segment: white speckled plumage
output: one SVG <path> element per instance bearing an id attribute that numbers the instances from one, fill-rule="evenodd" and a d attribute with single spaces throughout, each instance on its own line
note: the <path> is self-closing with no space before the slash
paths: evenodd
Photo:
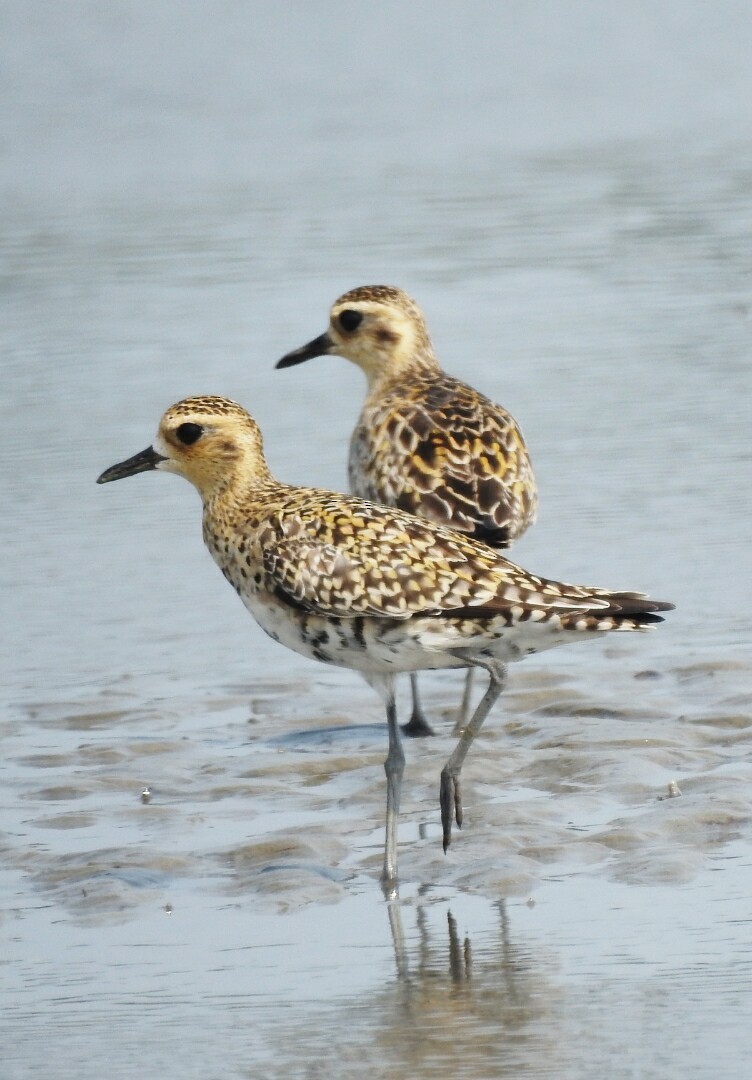
<path id="1" fill-rule="evenodd" d="M 442 773 L 441 802 L 445 850 L 450 841 L 452 815 L 462 824 L 459 772 L 467 750 L 501 689 L 500 669 L 504 662 L 568 642 L 592 639 L 612 630 L 639 630 L 662 619 L 655 613 L 673 606 L 635 593 L 569 585 L 532 575 L 472 538 L 401 511 L 333 492 L 289 486 L 276 481 L 266 465 L 259 427 L 242 407 L 223 397 L 196 397 L 179 402 L 164 414 L 153 447 L 103 472 L 98 481 L 104 483 L 154 468 L 177 473 L 192 482 L 203 498 L 203 537 L 216 563 L 265 632 L 296 652 L 320 661 L 357 670 L 382 693 L 386 703 L 390 745 L 387 761 L 387 834 L 383 878 L 391 886 L 396 880 L 396 830 L 403 763 L 394 702 L 394 677 L 397 672 L 449 667 L 483 667 L 490 675 L 490 686 Z"/>
<path id="2" fill-rule="evenodd" d="M 345 293 L 332 305 L 327 332 L 286 356 L 276 366 L 286 368 L 323 353 L 338 354 L 362 368 L 368 380 L 367 396 L 351 438 L 348 469 L 350 488 L 355 495 L 401 509 L 454 529 L 496 548 L 507 548 L 536 520 L 537 492 L 532 465 L 519 425 L 510 413 L 467 384 L 443 372 L 435 355 L 423 315 L 413 298 L 393 286 L 363 286 Z M 407 731 L 429 733 L 414 683 L 414 712 Z"/>

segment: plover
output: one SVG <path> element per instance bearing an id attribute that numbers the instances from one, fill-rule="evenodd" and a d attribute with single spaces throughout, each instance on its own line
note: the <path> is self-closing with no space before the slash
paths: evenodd
<path id="1" fill-rule="evenodd" d="M 368 380 L 367 397 L 351 438 L 348 469 L 350 490 L 360 497 L 397 507 L 439 524 L 447 525 L 498 549 L 506 549 L 536 520 L 537 492 L 533 470 L 522 433 L 513 416 L 469 385 L 444 373 L 436 358 L 423 314 L 411 296 L 393 286 L 363 286 L 345 293 L 332 305 L 327 332 L 283 357 L 275 366 L 285 368 L 323 354 L 337 354 L 360 366 Z M 412 676 L 413 711 L 405 733 L 424 736 L 433 733 L 420 704 L 417 676 Z M 469 670 L 456 729 L 458 734 L 468 719 L 473 670 Z"/>
<path id="2" fill-rule="evenodd" d="M 396 673 L 452 667 L 480 667 L 489 674 L 489 686 L 441 772 L 440 801 L 444 851 L 451 843 L 452 818 L 462 825 L 460 771 L 469 748 L 501 690 L 504 663 L 568 642 L 593 640 L 605 632 L 641 630 L 663 619 L 656 613 L 674 607 L 641 594 L 569 585 L 532 575 L 485 545 L 461 533 L 402 511 L 334 492 L 286 485 L 274 479 L 266 463 L 259 426 L 241 406 L 226 398 L 209 396 L 184 399 L 164 413 L 153 446 L 100 474 L 99 484 L 155 469 L 177 473 L 196 486 L 203 502 L 203 536 L 212 556 L 251 614 L 269 636 L 304 656 L 360 672 L 384 699 L 388 727 L 386 839 L 382 878 L 388 889 L 397 881 L 397 828 L 404 757 L 396 715 L 394 687 Z"/>

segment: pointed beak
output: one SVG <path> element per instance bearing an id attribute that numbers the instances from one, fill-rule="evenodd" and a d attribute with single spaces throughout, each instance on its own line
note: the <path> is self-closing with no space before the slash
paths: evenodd
<path id="1" fill-rule="evenodd" d="M 158 453 L 152 447 L 148 448 L 126 460 L 107 469 L 98 477 L 97 484 L 104 484 L 143 472 L 156 469 L 159 463 L 167 459 Z"/>
<path id="2" fill-rule="evenodd" d="M 287 354 L 275 364 L 276 369 L 291 367 L 315 357 L 329 353 L 335 344 L 326 332 L 305 345 Z"/>

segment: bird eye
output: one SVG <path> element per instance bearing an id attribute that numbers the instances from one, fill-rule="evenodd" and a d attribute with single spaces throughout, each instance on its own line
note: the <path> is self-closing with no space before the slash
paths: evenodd
<path id="1" fill-rule="evenodd" d="M 176 431 L 177 438 L 185 445 L 192 445 L 200 438 L 205 430 L 198 424 L 188 422 L 180 425 Z"/>
<path id="2" fill-rule="evenodd" d="M 362 313 L 352 309 L 347 309 L 340 313 L 338 320 L 342 329 L 347 332 L 353 332 L 359 326 L 362 321 L 363 317 Z"/>

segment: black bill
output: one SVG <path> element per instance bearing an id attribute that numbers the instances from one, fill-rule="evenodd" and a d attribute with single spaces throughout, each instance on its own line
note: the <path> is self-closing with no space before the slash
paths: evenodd
<path id="1" fill-rule="evenodd" d="M 158 453 L 152 447 L 148 448 L 126 460 L 107 469 L 98 477 L 97 484 L 103 484 L 137 474 L 141 472 L 154 470 L 160 462 L 167 459 Z"/>
<path id="2" fill-rule="evenodd" d="M 284 368 L 296 365 L 315 357 L 329 353 L 333 346 L 333 342 L 328 333 L 324 333 L 307 344 L 287 354 L 274 365 L 278 369 Z"/>

